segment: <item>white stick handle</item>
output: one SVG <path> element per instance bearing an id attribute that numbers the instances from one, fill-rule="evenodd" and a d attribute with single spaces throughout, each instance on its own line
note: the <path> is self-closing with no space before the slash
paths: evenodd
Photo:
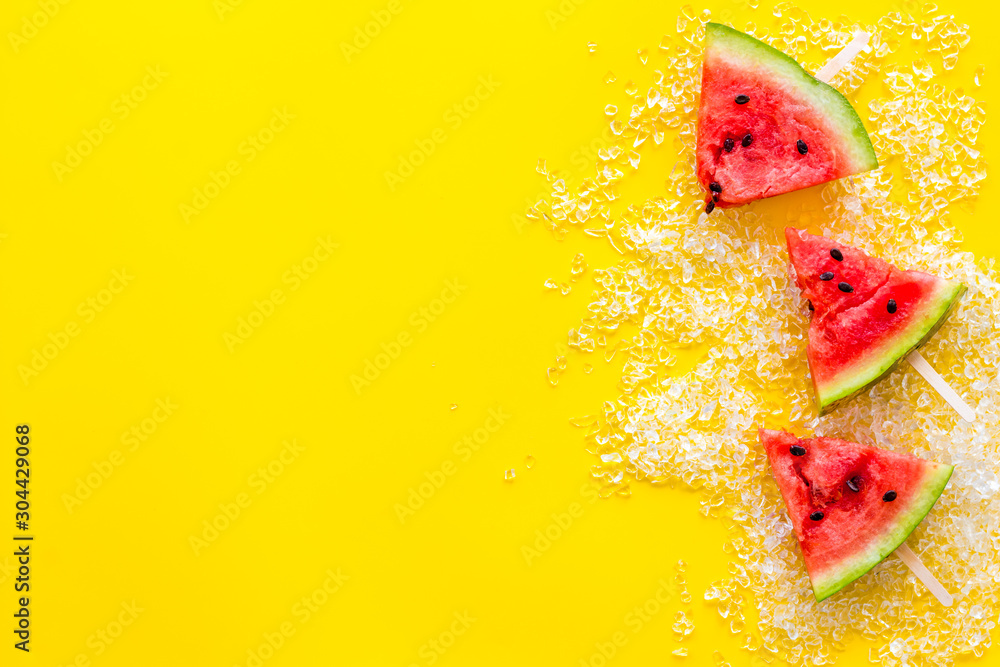
<path id="1" fill-rule="evenodd" d="M 956 410 L 963 419 L 971 423 L 975 418 L 975 412 L 915 349 L 907 355 L 906 359 L 921 376 L 930 383 L 933 387 L 945 400 L 948 404 Z"/>
<path id="2" fill-rule="evenodd" d="M 944 607 L 950 607 L 953 603 L 953 598 L 922 563 L 917 555 L 904 542 L 895 550 L 895 554 L 905 563 L 914 574 Z"/>
<path id="3" fill-rule="evenodd" d="M 836 55 L 829 61 L 815 74 L 815 78 L 825 82 L 829 82 L 855 57 L 861 52 L 869 50 L 868 43 L 870 39 L 870 34 L 860 31 L 855 33 L 853 39 Z"/>

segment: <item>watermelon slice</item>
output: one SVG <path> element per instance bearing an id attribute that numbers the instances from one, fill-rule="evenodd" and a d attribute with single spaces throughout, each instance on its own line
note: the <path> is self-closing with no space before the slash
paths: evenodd
<path id="1" fill-rule="evenodd" d="M 698 178 L 708 194 L 708 213 L 716 206 L 731 207 L 877 168 L 878 163 L 867 132 L 851 104 L 836 89 L 814 78 L 789 56 L 741 32 L 719 24 L 707 22 L 696 149 Z"/>
<path id="2" fill-rule="evenodd" d="M 889 373 L 900 359 L 929 339 L 944 322 L 967 288 L 963 284 L 913 270 L 903 271 L 881 259 L 869 256 L 860 250 L 793 228 L 785 229 L 791 264 L 795 270 L 799 287 L 814 309 L 809 331 L 807 354 L 819 410 L 821 415 L 839 402 L 865 389 Z"/>
<path id="3" fill-rule="evenodd" d="M 943 491 L 953 471 L 953 466 L 921 459 L 914 456 L 833 438 L 800 439 L 787 432 L 761 429 L 759 433 L 777 483 L 789 513 L 817 601 L 822 601 L 863 575 L 896 549 L 925 517 Z"/>

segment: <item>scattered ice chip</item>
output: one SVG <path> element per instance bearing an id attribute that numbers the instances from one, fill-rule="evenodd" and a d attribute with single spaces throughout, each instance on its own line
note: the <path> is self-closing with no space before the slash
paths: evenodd
<path id="1" fill-rule="evenodd" d="M 676 611 L 674 618 L 674 622 L 672 626 L 672 630 L 677 641 L 682 641 L 690 635 L 695 629 L 694 623 L 688 617 L 685 611 Z"/>

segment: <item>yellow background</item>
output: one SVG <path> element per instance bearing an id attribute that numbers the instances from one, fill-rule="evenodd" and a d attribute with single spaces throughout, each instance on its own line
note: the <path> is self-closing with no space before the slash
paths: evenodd
<path id="1" fill-rule="evenodd" d="M 695 494 L 634 483 L 632 497 L 590 502 L 588 469 L 595 462 L 568 418 L 599 411 L 601 402 L 616 395 L 617 366 L 575 354 L 556 388 L 544 377 L 587 303 L 589 274 L 567 298 L 542 287 L 547 278 L 566 282 L 573 254 L 584 251 L 591 268 L 616 261 L 604 243 L 576 235 L 558 243 L 542 227 L 514 222 L 544 183 L 534 170 L 538 157 L 578 177 L 605 125 L 603 105 L 618 98 L 643 46 L 655 62 L 660 35 L 672 31 L 678 7 L 672 3 L 550 0 L 474 3 L 398 0 L 388 23 L 355 54 L 342 49 L 391 3 L 232 1 L 225 12 L 210 0 L 148 3 L 101 0 L 63 0 L 54 16 L 21 43 L 0 46 L 4 101 L 0 275 L 3 326 L 0 432 L 28 422 L 32 430 L 32 653 L 15 652 L 8 627 L 14 607 L 10 556 L 0 556 L 1 664 L 69 665 L 81 655 L 93 665 L 245 665 L 268 635 L 290 621 L 296 630 L 264 665 L 428 665 L 428 643 L 450 630 L 456 612 L 476 619 L 434 665 L 580 665 L 621 630 L 627 638 L 608 665 L 712 664 L 713 649 L 737 666 L 751 662 L 701 593 L 726 573 L 723 525 L 700 517 Z M 670 657 L 676 596 L 635 633 L 625 615 L 654 596 L 680 557 L 687 561 L 695 629 L 685 661 Z M 988 44 L 998 12 L 986 3 L 952 1 L 942 6 L 974 26 L 961 71 L 986 63 L 988 86 L 971 94 L 992 101 L 998 52 Z M 990 210 L 980 203 L 977 216 L 959 215 L 969 250 L 996 256 L 1000 242 Z M 13 436 L 1 456 L 0 535 L 13 531 L 13 448 Z M 284 301 L 232 352 L 225 337 L 276 289 Z M 403 523 L 394 507 L 450 461 L 453 474 Z M 435 132 L 443 142 L 393 190 L 384 174 Z M 57 175 L 53 165 L 104 121 L 114 127 L 72 172 Z M 232 160 L 239 170 L 203 210 L 185 222 L 181 209 Z M 338 570 L 350 578 L 303 624 L 294 606 Z M 578 517 L 529 565 L 521 551 L 574 503 Z M 350 379 L 402 334 L 409 343 L 359 394 Z M 197 554 L 190 540 L 239 497 L 250 505 Z M 41 11 L 36 0 L 7 0 L 0 11 L 2 32 L 23 34 L 25 18 Z M 466 462 L 453 445 L 486 425 L 491 408 L 510 416 Z M 243 141 L 268 126 L 276 109 L 295 115 L 251 161 Z M 293 440 L 304 449 L 264 488 L 251 477 Z M 295 289 L 289 276 L 328 237 L 340 247 Z M 834 10 L 867 22 L 894 8 L 889 2 L 849 0 Z M 18 369 L 54 338 L 66 343 L 26 385 Z M 96 640 L 132 601 L 144 611 L 108 646 Z M 486 79 L 496 85 L 465 118 L 447 114 Z M 69 512 L 66 498 L 109 465 L 112 472 Z M 721 0 L 706 5 L 743 21 L 754 18 L 744 6 Z M 123 268 L 133 278 L 117 295 L 101 292 Z M 862 664 L 869 647 L 856 640 L 842 664 Z M 122 434 L 156 427 L 133 452 Z M 446 281 L 458 281 L 460 295 L 438 309 Z M 156 400 L 168 399 L 179 407 L 159 424 Z M 997 135 L 990 120 L 980 142 L 989 155 Z M 86 301 L 111 301 L 88 322 Z M 166 74 L 139 91 L 149 66 Z M 802 2 L 818 18 L 829 3 Z M 422 328 L 421 307 L 440 312 Z M 619 75 L 613 87 L 602 82 L 608 69 Z M 123 118 L 122 94 L 135 103 Z M 72 322 L 79 334 L 60 338 Z"/>

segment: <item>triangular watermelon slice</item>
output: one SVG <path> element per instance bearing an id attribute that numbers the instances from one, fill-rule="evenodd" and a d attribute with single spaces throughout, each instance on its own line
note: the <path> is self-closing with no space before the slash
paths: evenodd
<path id="1" fill-rule="evenodd" d="M 729 207 L 800 189 L 876 168 L 878 163 L 864 124 L 846 98 L 839 91 L 808 74 L 794 59 L 748 35 L 719 24 L 707 22 L 703 66 L 696 152 L 698 177 L 709 196 L 707 212 L 716 206 Z"/>
<path id="2" fill-rule="evenodd" d="M 761 429 L 759 433 L 798 540 L 816 599 L 822 601 L 863 575 L 897 548 L 924 518 L 943 491 L 953 471 L 953 466 L 921 459 L 914 456 L 833 438 L 800 439 L 787 432 Z"/>
<path id="3" fill-rule="evenodd" d="M 866 388 L 888 374 L 899 360 L 929 339 L 944 322 L 966 289 L 964 284 L 914 270 L 903 271 L 881 259 L 869 256 L 860 250 L 793 228 L 785 229 L 791 264 L 795 269 L 798 285 L 814 310 L 809 330 L 807 354 L 819 410 L 821 415 L 839 402 Z"/>

